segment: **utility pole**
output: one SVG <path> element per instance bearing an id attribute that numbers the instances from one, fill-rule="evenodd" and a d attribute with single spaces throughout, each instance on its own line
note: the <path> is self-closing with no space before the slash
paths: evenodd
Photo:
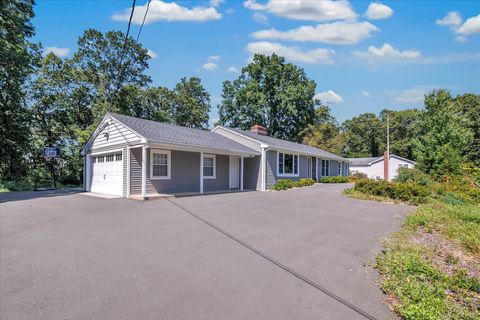
<path id="1" fill-rule="evenodd" d="M 389 172 L 390 162 L 389 164 L 390 156 L 390 146 L 389 129 L 389 116 L 387 113 L 387 159 L 384 159 L 384 161 L 387 161 L 387 182 L 389 179 Z"/>

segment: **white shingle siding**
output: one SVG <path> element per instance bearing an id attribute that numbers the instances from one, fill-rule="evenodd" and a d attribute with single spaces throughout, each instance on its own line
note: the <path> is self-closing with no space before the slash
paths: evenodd
<path id="1" fill-rule="evenodd" d="M 126 144 L 130 144 L 131 145 L 140 143 L 141 139 L 137 134 L 127 128 L 123 125 L 112 119 L 106 118 L 104 122 L 108 122 L 98 134 L 91 144 L 90 149 L 92 151 L 97 151 L 102 150 L 116 146 L 122 146 Z"/>

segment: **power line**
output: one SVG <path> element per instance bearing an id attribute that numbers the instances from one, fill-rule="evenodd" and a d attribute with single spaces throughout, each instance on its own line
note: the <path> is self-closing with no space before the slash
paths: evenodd
<path id="1" fill-rule="evenodd" d="M 147 16 L 149 9 L 149 5 L 150 7 L 151 0 L 148 0 L 147 7 L 144 15 L 143 20 L 138 33 L 136 40 L 138 42 L 141 32 Z"/>

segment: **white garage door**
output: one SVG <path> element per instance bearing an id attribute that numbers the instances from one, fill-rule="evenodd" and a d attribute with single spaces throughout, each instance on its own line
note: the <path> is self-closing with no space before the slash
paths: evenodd
<path id="1" fill-rule="evenodd" d="M 93 172 L 92 175 L 91 192 L 95 192 L 123 196 L 123 168 L 122 153 L 118 151 L 117 153 L 107 154 L 92 157 L 92 168 Z"/>

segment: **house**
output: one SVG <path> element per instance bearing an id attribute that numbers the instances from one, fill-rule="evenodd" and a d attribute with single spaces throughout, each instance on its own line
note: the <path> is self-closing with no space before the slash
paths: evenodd
<path id="1" fill-rule="evenodd" d="M 252 128 L 254 132 L 238 130 L 220 126 L 210 131 L 184 127 L 112 113 L 107 113 L 82 150 L 84 161 L 84 189 L 88 191 L 128 197 L 146 198 L 166 194 L 192 194 L 218 192 L 226 192 L 230 190 L 266 190 L 280 178 L 298 179 L 307 177 L 316 178 L 323 176 L 348 174 L 347 160 L 331 153 L 312 147 L 269 137 L 265 133 L 265 128 L 258 126 Z"/>
<path id="2" fill-rule="evenodd" d="M 349 158 L 350 164 L 350 172 L 353 173 L 358 172 L 366 174 L 368 178 L 375 179 L 393 180 L 398 174 L 398 169 L 403 167 L 408 168 L 414 168 L 415 162 L 411 160 L 392 154 L 388 158 L 386 153 L 382 156 L 378 157 L 360 158 Z M 389 159 L 385 162 L 384 159 Z"/>

